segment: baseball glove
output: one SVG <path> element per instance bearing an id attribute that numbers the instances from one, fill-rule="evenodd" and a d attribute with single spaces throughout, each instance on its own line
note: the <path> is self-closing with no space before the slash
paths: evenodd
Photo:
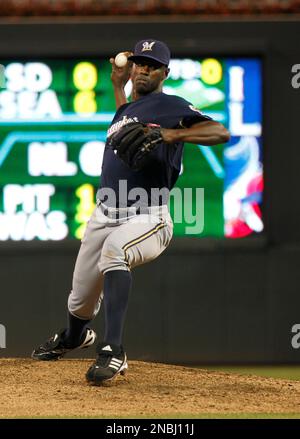
<path id="1" fill-rule="evenodd" d="M 110 137 L 108 144 L 127 165 L 134 170 L 141 170 L 151 159 L 150 154 L 163 140 L 160 127 L 155 127 L 137 122 L 132 122 L 121 128 Z"/>

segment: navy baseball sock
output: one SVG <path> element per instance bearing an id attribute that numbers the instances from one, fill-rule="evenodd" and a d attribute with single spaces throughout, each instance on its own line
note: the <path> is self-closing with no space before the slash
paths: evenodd
<path id="1" fill-rule="evenodd" d="M 64 334 L 64 338 L 66 342 L 67 347 L 76 347 L 81 340 L 81 338 L 87 326 L 90 322 L 92 320 L 84 320 L 77 317 L 68 312 L 68 327 L 65 332 Z"/>
<path id="2" fill-rule="evenodd" d="M 104 342 L 108 344 L 113 344 L 119 346 L 122 344 L 122 336 L 124 323 L 128 302 L 132 279 L 131 272 L 120 270 L 116 270 L 105 273 L 104 278 L 104 299 L 105 325 L 105 331 Z"/>

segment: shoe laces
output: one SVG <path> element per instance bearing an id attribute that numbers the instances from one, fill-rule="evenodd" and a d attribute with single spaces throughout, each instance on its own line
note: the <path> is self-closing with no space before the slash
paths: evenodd
<path id="1" fill-rule="evenodd" d="M 51 337 L 42 345 L 40 346 L 46 349 L 54 349 L 60 347 L 64 348 L 63 343 L 63 335 L 65 331 L 63 330 L 61 330 L 53 336 Z M 57 337 L 56 339 L 54 338 Z"/>
<path id="2" fill-rule="evenodd" d="M 111 353 L 101 352 L 99 353 L 98 353 L 95 364 L 102 367 L 106 367 L 109 364 L 110 360 L 113 356 Z"/>
<path id="3" fill-rule="evenodd" d="M 105 367 L 109 364 L 110 360 L 114 357 L 117 357 L 123 353 L 123 349 L 122 347 L 118 347 L 111 344 L 108 344 L 112 347 L 112 351 L 108 351 L 102 350 L 106 343 L 99 343 L 96 349 L 97 355 L 96 361 L 96 365 L 103 367 Z"/>
<path id="4" fill-rule="evenodd" d="M 40 346 L 45 348 L 46 349 L 59 347 L 57 346 L 60 344 L 60 340 L 59 337 L 55 340 L 54 341 L 55 336 L 53 336 L 47 340 L 43 345 Z"/>

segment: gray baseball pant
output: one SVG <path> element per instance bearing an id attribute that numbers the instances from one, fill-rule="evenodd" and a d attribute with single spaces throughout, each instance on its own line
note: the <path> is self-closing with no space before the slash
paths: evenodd
<path id="1" fill-rule="evenodd" d="M 90 320 L 94 318 L 99 311 L 103 297 L 103 291 L 104 273 L 113 270 L 124 270 L 128 271 L 137 266 L 148 262 L 159 256 L 167 247 L 171 240 L 173 232 L 173 224 L 167 206 L 155 206 L 147 208 L 148 212 L 137 215 L 131 208 L 125 209 L 117 209 L 107 208 L 102 204 L 98 202 L 88 223 L 77 258 L 73 275 L 72 289 L 68 299 L 68 308 L 70 313 L 82 319 Z M 123 218 L 116 219 L 117 210 Z M 103 212 L 108 211 L 108 216 Z"/>

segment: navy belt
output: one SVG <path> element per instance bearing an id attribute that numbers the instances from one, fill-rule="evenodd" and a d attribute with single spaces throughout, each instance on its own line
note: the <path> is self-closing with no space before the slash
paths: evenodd
<path id="1" fill-rule="evenodd" d="M 150 212 L 150 208 L 146 206 L 142 206 L 136 207 L 135 206 L 124 208 L 114 208 L 106 206 L 106 205 L 99 200 L 97 200 L 97 205 L 101 210 L 104 215 L 111 219 L 116 220 L 133 217 L 133 216 L 143 214 L 149 214 Z"/>

